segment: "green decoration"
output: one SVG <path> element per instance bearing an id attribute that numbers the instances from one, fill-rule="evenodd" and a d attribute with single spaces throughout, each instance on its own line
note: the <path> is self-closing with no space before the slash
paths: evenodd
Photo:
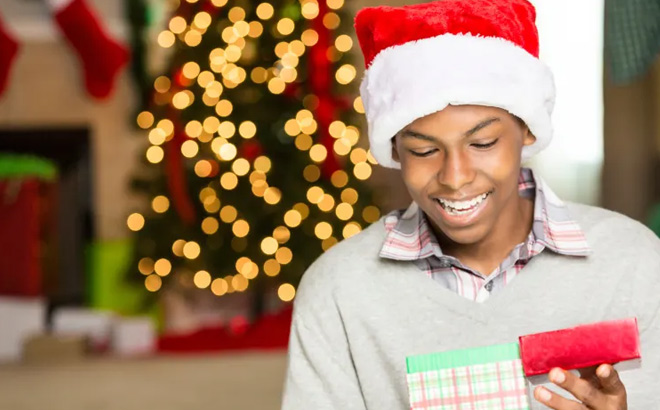
<path id="1" fill-rule="evenodd" d="M 0 154 L 0 179 L 21 178 L 36 178 L 48 181 L 54 180 L 57 176 L 57 168 L 54 162 L 38 157 L 28 155 L 8 154 Z"/>

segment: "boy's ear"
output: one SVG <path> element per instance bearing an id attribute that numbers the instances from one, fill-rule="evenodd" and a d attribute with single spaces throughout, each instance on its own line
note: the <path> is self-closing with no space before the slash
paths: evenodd
<path id="1" fill-rule="evenodd" d="M 395 137 L 391 139 L 392 153 L 392 159 L 396 162 L 400 162 L 400 159 L 398 151 L 396 145 L 396 137 Z"/>
<path id="2" fill-rule="evenodd" d="M 525 126 L 523 144 L 525 146 L 529 146 L 535 143 L 537 139 L 527 126 Z"/>

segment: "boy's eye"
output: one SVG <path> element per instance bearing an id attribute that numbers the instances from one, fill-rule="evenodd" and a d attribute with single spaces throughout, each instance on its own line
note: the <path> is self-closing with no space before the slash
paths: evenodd
<path id="1" fill-rule="evenodd" d="M 409 150 L 411 154 L 417 157 L 426 157 L 432 154 L 438 150 L 436 149 L 429 149 L 431 150 L 421 151 Z"/>
<path id="2" fill-rule="evenodd" d="M 495 139 L 495 140 L 489 143 L 483 144 L 479 144 L 475 143 L 471 145 L 475 147 L 475 148 L 482 149 L 486 149 L 491 147 L 495 145 L 498 141 L 498 139 Z"/>

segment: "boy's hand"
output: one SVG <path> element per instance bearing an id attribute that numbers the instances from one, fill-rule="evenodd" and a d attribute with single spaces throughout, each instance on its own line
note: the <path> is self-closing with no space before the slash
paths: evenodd
<path id="1" fill-rule="evenodd" d="M 551 381 L 575 396 L 580 402 L 573 401 L 562 397 L 542 387 L 537 387 L 534 392 L 534 396 L 538 401 L 555 410 L 627 410 L 627 398 L 625 388 L 619 377 L 617 371 L 610 365 L 604 364 L 594 368 L 589 368 L 580 371 L 580 377 L 558 368 L 553 369 L 549 375 Z"/>

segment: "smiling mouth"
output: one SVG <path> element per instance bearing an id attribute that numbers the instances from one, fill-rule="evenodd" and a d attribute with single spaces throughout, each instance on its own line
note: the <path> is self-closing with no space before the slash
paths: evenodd
<path id="1" fill-rule="evenodd" d="M 468 214 L 472 212 L 478 208 L 492 193 L 492 191 L 488 192 L 480 195 L 470 200 L 466 201 L 453 201 L 437 198 L 432 199 L 437 203 L 448 213 L 452 215 L 463 215 Z"/>

